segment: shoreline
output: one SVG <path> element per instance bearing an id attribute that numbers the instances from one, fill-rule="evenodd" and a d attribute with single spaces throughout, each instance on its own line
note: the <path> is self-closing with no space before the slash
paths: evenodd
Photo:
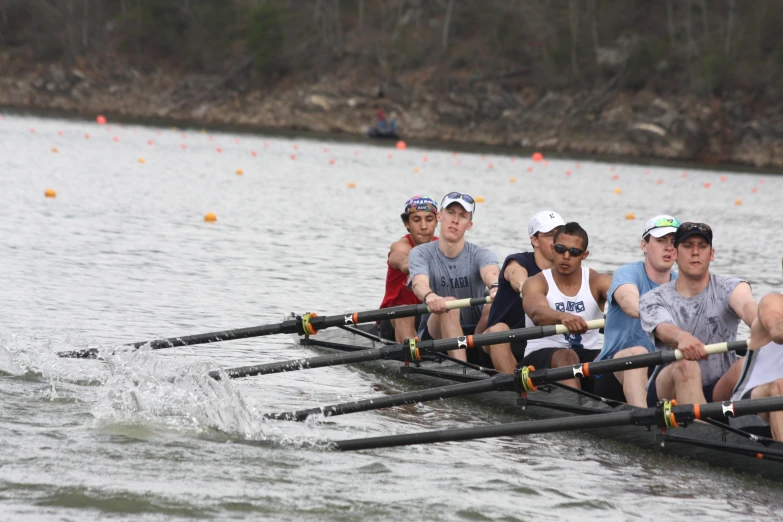
<path id="1" fill-rule="evenodd" d="M 361 77 L 324 77 L 313 83 L 286 77 L 266 86 L 252 71 L 242 78 L 186 74 L 156 70 L 143 74 L 131 68 L 66 70 L 58 63 L 0 76 L 0 109 L 8 113 L 91 120 L 101 113 L 111 120 L 157 126 L 187 126 L 244 133 L 381 144 L 385 142 L 364 137 L 363 130 L 372 122 L 378 105 L 399 122 L 401 138 L 412 146 L 442 150 L 493 153 L 503 152 L 520 157 L 541 151 L 546 157 L 697 168 L 718 171 L 783 173 L 783 106 L 768 106 L 757 119 L 750 119 L 749 101 L 739 92 L 731 99 L 698 99 L 688 95 L 659 95 L 650 91 L 631 92 L 597 90 L 536 92 L 501 83 L 461 84 L 445 93 L 410 74 L 398 77 L 394 86 L 386 86 L 385 97 L 378 97 L 377 85 Z"/>
<path id="2" fill-rule="evenodd" d="M 125 124 L 141 125 L 161 129 L 175 127 L 186 129 L 204 129 L 216 132 L 227 132 L 245 135 L 296 138 L 316 141 L 320 140 L 342 143 L 366 144 L 394 149 L 396 143 L 392 140 L 372 139 L 358 133 L 353 134 L 338 132 L 333 133 L 303 129 L 267 127 L 232 123 L 219 124 L 171 118 L 130 116 L 113 118 L 109 112 L 108 120 Z M 694 161 L 649 157 L 627 156 L 606 154 L 566 153 L 546 151 L 545 159 L 593 161 L 608 163 L 620 163 L 639 166 L 659 166 L 673 168 L 684 168 L 715 172 L 726 172 L 748 174 L 766 174 L 779 175 L 783 174 L 783 169 L 772 167 L 757 167 L 740 164 L 717 164 Z M 536 150 L 503 145 L 490 145 L 479 143 L 439 141 L 435 140 L 407 140 L 402 136 L 403 141 L 410 147 L 449 152 L 455 151 L 471 153 L 496 154 L 507 153 L 522 159 L 531 155 Z M 36 107 L 28 108 L 4 105 L 0 104 L 0 113 L 23 117 L 27 116 L 72 121 L 94 122 L 95 115 L 76 110 L 51 109 Z"/>

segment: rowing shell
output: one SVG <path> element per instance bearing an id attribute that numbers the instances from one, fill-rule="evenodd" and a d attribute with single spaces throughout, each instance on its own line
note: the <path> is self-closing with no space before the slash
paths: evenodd
<path id="1" fill-rule="evenodd" d="M 783 481 L 783 444 L 759 437 L 749 437 L 736 434 L 730 427 L 699 422 L 684 427 L 672 428 L 664 431 L 638 426 L 599 428 L 584 431 L 601 438 L 618 441 L 661 454 L 693 460 L 743 473 L 760 476 L 770 480 Z M 542 387 L 536 392 L 529 392 L 525 398 L 512 391 L 498 391 L 472 395 L 467 398 L 481 405 L 512 412 L 526 418 L 539 419 L 602 413 L 630 407 L 626 405 L 612 407 L 608 403 L 557 387 Z M 401 375 L 418 386 L 433 387 L 488 378 L 487 374 L 445 362 L 425 361 L 408 366 L 396 361 L 383 360 L 361 364 L 366 368 L 379 373 Z M 359 344 L 370 348 L 370 341 L 355 335 L 331 333 L 327 339 L 300 338 L 300 344 L 312 347 L 350 350 Z M 365 332 L 378 334 L 373 327 L 361 327 Z M 345 335 L 350 335 L 350 344 L 343 344 L 346 340 Z"/>

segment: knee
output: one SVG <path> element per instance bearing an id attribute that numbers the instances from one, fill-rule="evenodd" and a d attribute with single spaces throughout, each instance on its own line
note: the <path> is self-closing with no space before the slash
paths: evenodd
<path id="1" fill-rule="evenodd" d="M 577 365 L 581 363 L 577 354 L 574 350 L 564 348 L 556 351 L 552 358 L 553 365 L 551 366 L 556 367 Z"/>
<path id="2" fill-rule="evenodd" d="M 613 358 L 620 358 L 633 356 L 644 355 L 648 353 L 647 349 L 641 346 L 633 346 L 635 347 L 628 348 L 621 350 L 615 354 Z"/>
<path id="3" fill-rule="evenodd" d="M 506 324 L 501 322 L 502 323 L 497 323 L 487 328 L 484 333 L 494 333 L 498 332 L 507 331 L 511 329 Z"/>
<path id="4" fill-rule="evenodd" d="M 770 395 L 773 397 L 778 397 L 783 396 L 783 379 L 777 379 L 771 383 L 770 390 Z"/>
<path id="5" fill-rule="evenodd" d="M 692 382 L 697 380 L 701 383 L 701 371 L 697 361 L 681 360 L 673 363 L 673 377 L 675 382 Z"/>

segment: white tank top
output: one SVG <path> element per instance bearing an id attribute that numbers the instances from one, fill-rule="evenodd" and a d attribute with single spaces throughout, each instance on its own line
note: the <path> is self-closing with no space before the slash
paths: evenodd
<path id="1" fill-rule="evenodd" d="M 741 376 L 736 386 L 732 399 L 737 400 L 741 399 L 744 394 L 756 387 L 773 381 L 783 377 L 783 345 L 771 341 L 767 344 L 756 350 L 749 350 L 745 359 Z"/>
<path id="2" fill-rule="evenodd" d="M 566 312 L 583 317 L 586 321 L 603 318 L 603 314 L 591 292 L 589 279 L 590 269 L 582 266 L 582 275 L 581 286 L 576 296 L 566 296 L 558 288 L 553 278 L 551 268 L 542 272 L 548 284 L 548 292 L 546 296 L 550 308 L 562 312 Z M 562 348 L 598 350 L 599 330 L 589 330 L 583 334 L 563 334 L 527 341 L 525 356 L 544 348 Z M 525 314 L 525 327 L 531 327 L 536 326 L 529 317 Z"/>

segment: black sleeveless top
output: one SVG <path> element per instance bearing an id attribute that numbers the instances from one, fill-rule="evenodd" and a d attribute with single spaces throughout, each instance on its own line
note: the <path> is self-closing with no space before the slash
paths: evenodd
<path id="1" fill-rule="evenodd" d="M 504 262 L 499 275 L 499 286 L 490 310 L 488 325 L 492 326 L 501 322 L 506 324 L 512 329 L 525 328 L 525 318 L 521 299 L 519 294 L 504 277 L 504 271 L 511 260 L 518 262 L 527 272 L 529 278 L 541 272 L 535 261 L 534 254 L 530 252 L 510 254 Z"/>

